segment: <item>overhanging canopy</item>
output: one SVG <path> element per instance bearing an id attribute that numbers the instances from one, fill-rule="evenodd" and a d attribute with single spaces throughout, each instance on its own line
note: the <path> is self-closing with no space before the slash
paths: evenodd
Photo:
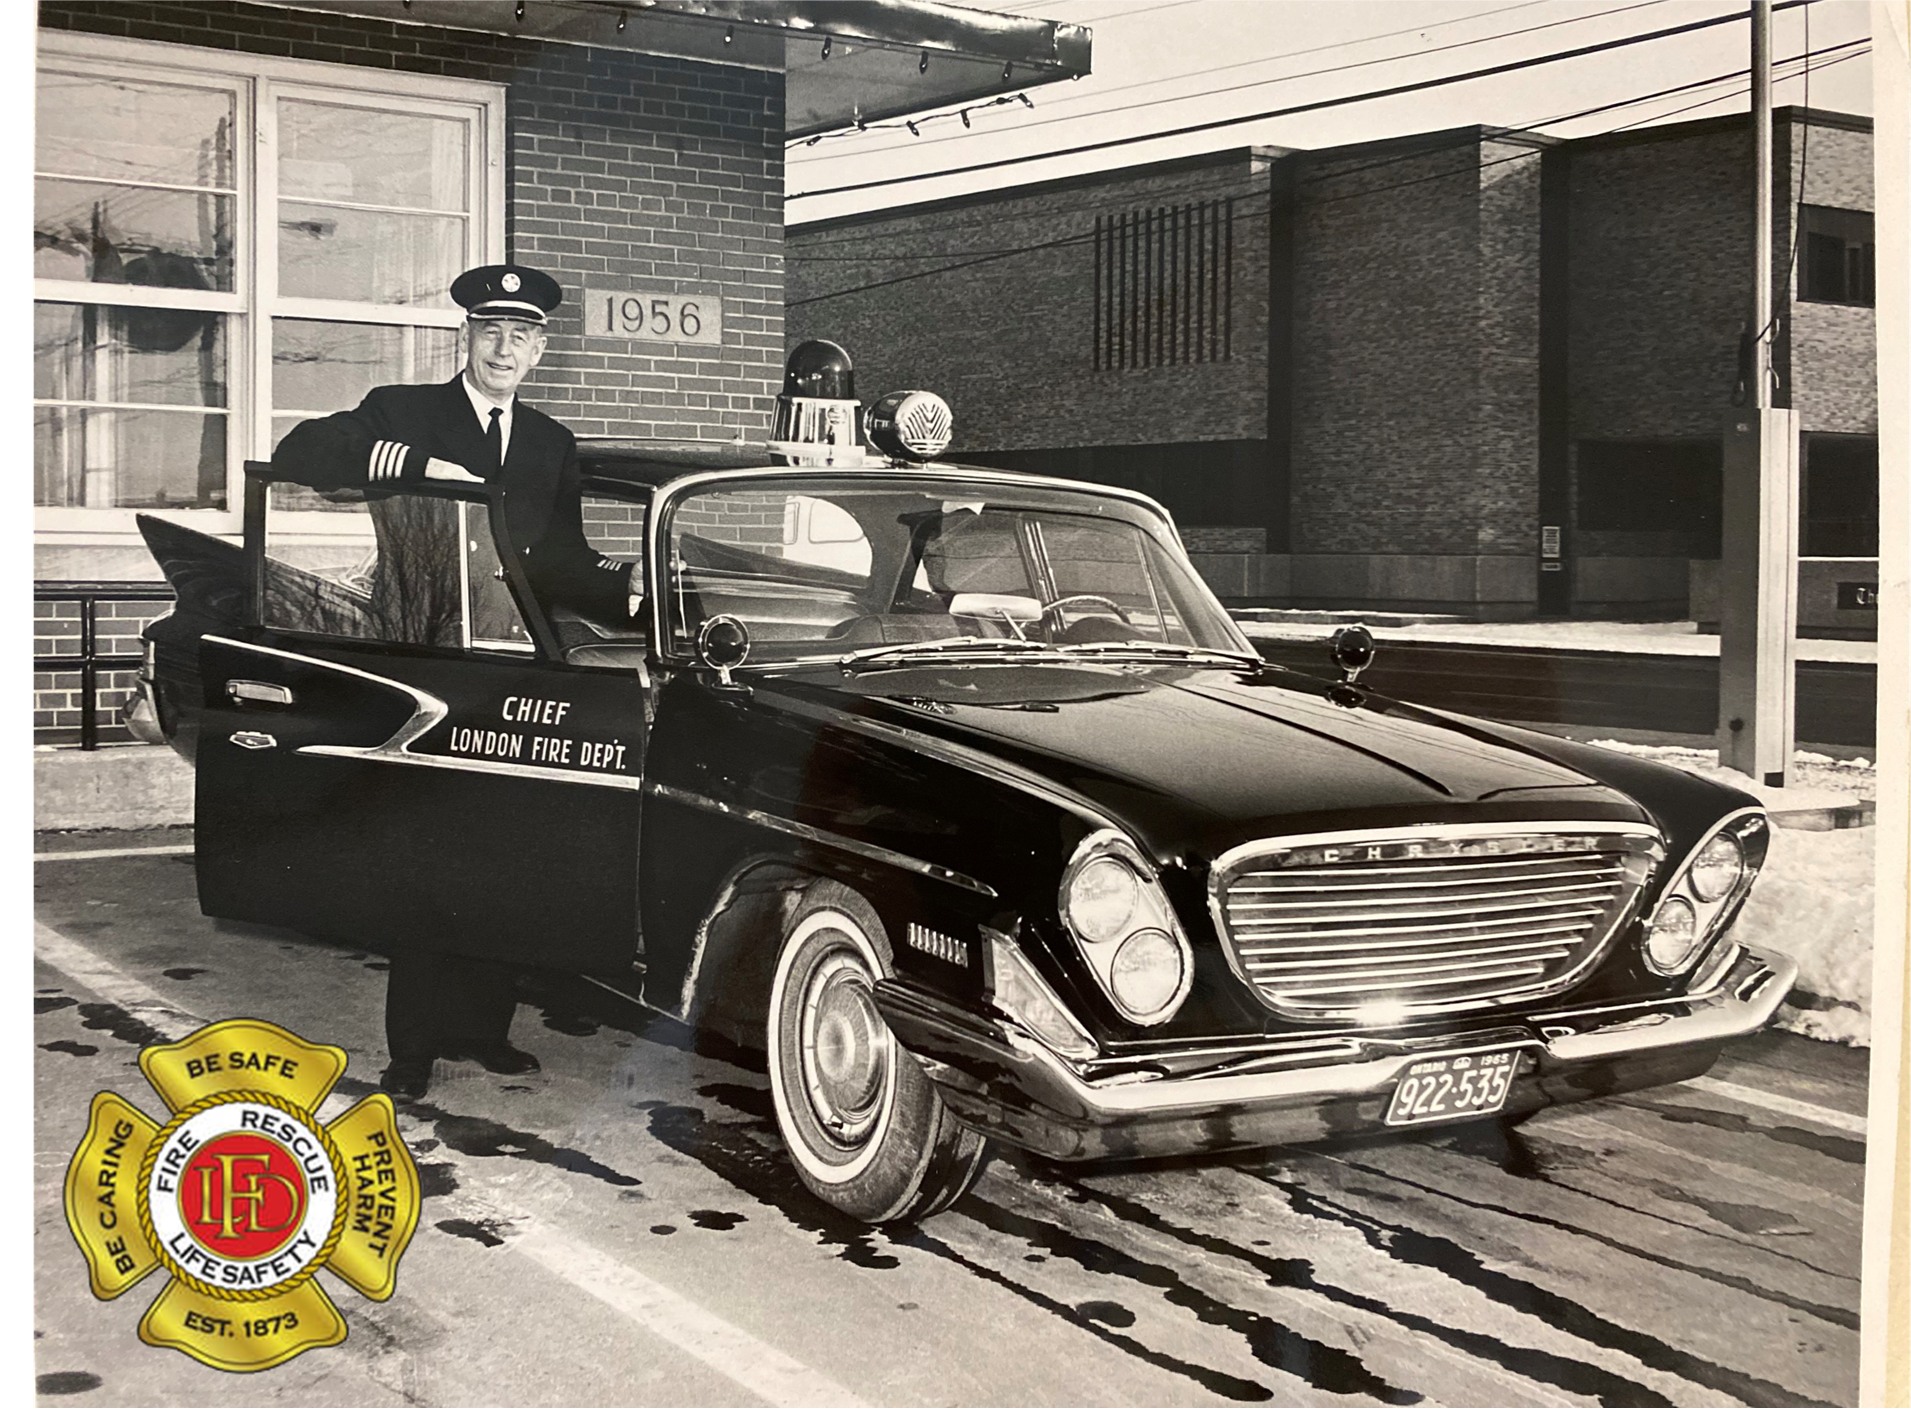
<path id="1" fill-rule="evenodd" d="M 923 0 L 522 0 L 280 0 L 265 0 L 292 8 L 330 11 L 434 28 L 518 35 L 778 71 L 786 75 L 786 137 L 791 138 L 995 97 L 1090 72 L 1091 34 L 1080 26 Z"/>

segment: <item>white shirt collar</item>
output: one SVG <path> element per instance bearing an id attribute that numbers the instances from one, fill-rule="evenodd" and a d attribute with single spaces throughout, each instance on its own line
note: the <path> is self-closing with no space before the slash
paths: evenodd
<path id="1" fill-rule="evenodd" d="M 514 394 L 510 403 L 500 408 L 475 388 L 467 374 L 461 371 L 459 375 L 459 383 L 471 404 L 482 429 L 488 431 L 491 410 L 498 409 L 502 411 L 499 421 L 504 447 L 507 452 L 510 439 L 516 398 Z"/>

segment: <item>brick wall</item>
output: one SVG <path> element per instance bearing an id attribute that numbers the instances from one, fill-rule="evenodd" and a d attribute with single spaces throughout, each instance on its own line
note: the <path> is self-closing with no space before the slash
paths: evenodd
<path id="1" fill-rule="evenodd" d="M 506 245 L 510 257 L 551 271 L 567 294 L 553 321 L 550 352 L 525 386 L 525 396 L 581 434 L 726 440 L 765 433 L 783 359 L 782 181 L 783 98 L 782 75 L 700 62 L 217 0 L 146 3 L 48 0 L 38 8 L 41 27 L 387 70 L 398 93 L 408 73 L 496 82 L 505 88 Z M 666 287 L 724 298 L 724 346 L 709 348 L 582 338 L 580 300 L 585 287 Z M 135 577 L 152 565 L 127 566 L 127 549 L 61 549 L 58 576 Z M 67 671 L 36 681 L 36 724 L 52 729 L 78 723 Z M 614 517 L 594 526 L 606 551 L 635 557 L 638 546 L 623 547 Z"/>
<path id="2" fill-rule="evenodd" d="M 1846 305 L 1793 301 L 1791 307 L 1792 399 L 1801 414 L 1801 430 L 1877 435 L 1876 309 Z M 1815 122 L 1790 145 L 1788 191 L 1799 192 L 1802 172 L 1804 204 L 1873 212 L 1872 134 Z M 1788 284 L 1795 300 L 1799 280 L 1795 269 Z"/>
<path id="3" fill-rule="evenodd" d="M 84 683 L 80 666 L 82 642 L 82 605 L 75 600 L 34 602 L 34 654 L 37 660 L 59 660 L 59 664 L 34 670 L 34 726 L 36 738 L 44 742 L 72 742 L 80 739 Z M 95 606 L 94 657 L 137 657 L 142 653 L 141 629 L 171 604 L 161 588 L 152 599 L 100 602 Z M 134 669 L 98 671 L 95 695 L 100 738 L 107 742 L 130 737 L 117 724 L 119 709 L 136 684 Z"/>
<path id="4" fill-rule="evenodd" d="M 955 413 L 954 454 L 1094 445 L 1138 445 L 1262 438 L 1266 433 L 1267 270 L 1266 157 L 1241 149 L 1210 157 L 906 208 L 877 218 L 855 217 L 800 226 L 789 231 L 789 341 L 821 336 L 843 344 L 855 360 L 858 393 L 866 403 L 892 388 L 926 387 L 945 397 Z M 1227 361 L 1098 370 L 1095 361 L 1095 217 L 1107 217 L 1233 195 L 1232 358 Z"/>
<path id="5" fill-rule="evenodd" d="M 553 323 L 551 352 L 526 385 L 526 396 L 583 434 L 729 439 L 740 425 L 753 433 L 766 424 L 783 357 L 781 228 L 783 95 L 781 75 L 693 61 L 215 0 L 139 3 L 48 0 L 39 9 L 40 26 L 391 70 L 399 92 L 406 72 L 497 82 L 506 87 L 507 245 L 512 257 L 553 272 L 568 294 Z M 725 298 L 725 343 L 720 350 L 582 338 L 578 300 L 586 282 L 611 287 L 659 283 Z"/>
<path id="6" fill-rule="evenodd" d="M 1587 439 L 1718 439 L 1738 371 L 1739 333 L 1750 311 L 1752 148 L 1748 121 L 1740 117 L 1575 146 L 1571 156 L 1569 401 L 1577 512 L 1577 442 Z M 1798 284 L 1793 262 L 1797 200 L 1812 204 L 1871 210 L 1871 134 L 1843 124 L 1803 121 L 1795 109 L 1780 112 L 1775 129 L 1773 260 L 1778 318 L 1789 325 L 1789 347 L 1777 350 L 1781 369 L 1789 360 L 1791 403 L 1800 410 L 1803 430 L 1876 434 L 1875 317 L 1873 309 L 1793 301 Z M 1618 572 L 1579 569 L 1576 599 L 1585 607 L 1612 606 L 1614 592 L 1631 590 L 1636 614 L 1684 612 L 1688 560 L 1717 549 L 1693 533 L 1645 529 L 1628 532 L 1578 529 L 1572 543 L 1580 563 L 1603 559 Z"/>
<path id="7" fill-rule="evenodd" d="M 1448 138 L 1425 151 L 1363 152 L 1310 161 L 1302 171 L 1295 235 L 1292 547 L 1297 557 L 1347 555 L 1473 558 L 1531 553 L 1536 524 L 1536 469 L 1539 158 L 1531 147 Z"/>

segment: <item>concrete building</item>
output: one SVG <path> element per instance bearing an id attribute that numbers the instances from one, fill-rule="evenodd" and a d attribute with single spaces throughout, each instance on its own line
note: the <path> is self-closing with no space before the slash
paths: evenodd
<path id="1" fill-rule="evenodd" d="M 1549 615 L 1707 618 L 1718 550 L 1722 424 L 1736 396 L 1752 254 L 1750 133 L 1743 115 L 1570 141 L 1474 127 L 1320 151 L 1243 148 L 803 225 L 790 230 L 787 337 L 830 336 L 851 348 L 869 385 L 935 387 L 954 404 L 960 456 L 1132 485 L 1173 509 L 1203 570 L 1225 599 L 1299 607 L 1440 610 L 1493 620 Z M 1802 623 L 1825 634 L 1875 633 L 1877 425 L 1869 121 L 1790 107 L 1777 113 L 1779 401 L 1803 412 Z"/>
<path id="2" fill-rule="evenodd" d="M 566 289 L 548 354 L 525 395 L 585 436 L 761 440 L 784 362 L 783 149 L 789 138 L 1020 90 L 1087 71 L 1087 31 L 1031 17 L 984 16 L 925 0 L 871 0 L 842 8 L 813 0 L 664 0 L 633 6 L 577 0 L 306 0 L 286 4 L 221 0 L 43 0 L 39 7 L 35 209 L 36 722 L 46 739 L 77 731 L 89 676 L 100 672 L 100 717 L 110 720 L 141 625 L 166 597 L 133 518 L 150 511 L 217 535 L 237 536 L 242 462 L 263 457 L 296 420 L 352 405 L 373 384 L 449 377 L 461 315 L 445 291 L 460 268 L 508 258 L 549 269 Z M 276 506 L 316 546 L 366 531 L 365 521 L 309 498 Z"/>

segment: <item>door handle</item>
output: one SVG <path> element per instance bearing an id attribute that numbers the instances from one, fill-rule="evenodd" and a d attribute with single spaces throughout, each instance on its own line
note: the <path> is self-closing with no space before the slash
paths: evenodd
<path id="1" fill-rule="evenodd" d="M 279 684 L 243 679 L 234 679 L 227 682 L 226 689 L 229 698 L 235 702 L 246 702 L 287 706 L 294 702 L 294 695 L 290 688 Z"/>
<path id="2" fill-rule="evenodd" d="M 232 735 L 230 741 L 240 748 L 251 750 L 261 750 L 277 747 L 277 739 L 269 734 L 256 731 L 239 731 Z"/>

